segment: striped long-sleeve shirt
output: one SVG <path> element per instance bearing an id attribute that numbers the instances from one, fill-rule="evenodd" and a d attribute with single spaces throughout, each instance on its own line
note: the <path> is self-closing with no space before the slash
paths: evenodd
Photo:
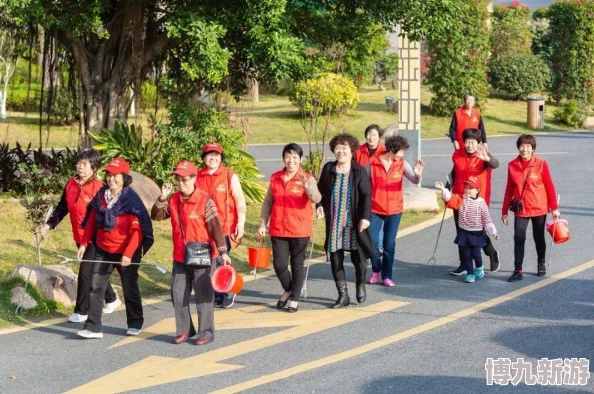
<path id="1" fill-rule="evenodd" d="M 488 207 L 483 197 L 473 198 L 466 196 L 461 196 L 457 194 L 452 194 L 448 189 L 442 189 L 442 198 L 447 203 L 447 207 L 458 210 L 459 214 L 458 219 L 458 224 L 460 228 L 469 231 L 481 231 L 486 230 L 488 234 L 493 235 L 497 234 L 495 226 L 491 218 Z"/>

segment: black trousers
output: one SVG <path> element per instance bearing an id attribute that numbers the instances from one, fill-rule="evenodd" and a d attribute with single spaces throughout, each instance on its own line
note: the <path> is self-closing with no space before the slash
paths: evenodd
<path id="1" fill-rule="evenodd" d="M 305 271 L 304 264 L 306 256 L 306 251 L 309 241 L 309 237 L 294 238 L 290 237 L 278 237 L 272 236 L 271 240 L 273 256 L 273 266 L 276 274 L 280 281 L 285 292 L 291 292 L 291 300 L 296 301 L 300 301 L 300 297 L 305 277 Z M 288 268 L 290 261 L 291 271 Z"/>
<path id="2" fill-rule="evenodd" d="M 95 263 L 83 262 L 79 264 L 77 295 L 74 312 L 83 315 L 88 315 L 89 311 L 90 297 L 92 277 L 94 271 Z M 104 294 L 105 303 L 110 303 L 116 301 L 117 297 L 109 281 Z M 93 243 L 90 243 L 84 253 L 83 260 L 95 260 L 95 247 Z"/>
<path id="3" fill-rule="evenodd" d="M 485 238 L 487 243 L 482 249 L 484 253 L 488 256 L 492 256 L 495 251 L 494 247 L 489 236 L 485 232 Z M 459 216 L 459 210 L 453 210 L 454 218 L 456 229 L 457 235 L 460 228 L 458 224 Z M 458 246 L 460 264 L 464 266 L 464 252 L 460 246 Z"/>
<path id="4" fill-rule="evenodd" d="M 336 283 L 347 281 L 346 280 L 344 269 L 344 250 L 339 250 L 335 252 L 330 252 L 330 260 L 333 277 Z M 357 281 L 365 280 L 366 272 L 366 260 L 360 247 L 356 250 L 350 251 L 351 259 L 355 269 Z"/>
<path id="5" fill-rule="evenodd" d="M 103 264 L 97 263 L 93 275 L 90 296 L 90 308 L 87 320 L 84 325 L 84 329 L 94 332 L 101 332 L 102 328 L 101 316 L 102 316 L 103 302 L 104 294 L 111 274 L 115 268 L 120 275 L 123 289 L 125 302 L 128 328 L 141 329 L 144 321 L 142 304 L 140 291 L 138 285 L 138 265 L 131 265 L 126 267 L 122 267 L 118 264 Z M 122 259 L 122 254 L 109 253 L 96 246 L 96 252 L 95 259 L 103 261 L 113 261 L 118 262 Z M 132 262 L 139 263 L 141 259 L 140 252 L 136 252 L 132 258 Z"/>
<path id="6" fill-rule="evenodd" d="M 546 219 L 547 215 L 543 215 L 529 218 L 525 218 L 514 216 L 514 266 L 516 270 L 521 270 L 522 268 L 525 251 L 525 245 L 527 228 L 530 221 L 532 222 L 533 237 L 535 242 L 537 254 L 537 264 L 544 264 L 546 251 L 545 228 Z"/>
<path id="7" fill-rule="evenodd" d="M 481 248 L 476 246 L 468 246 L 464 247 L 460 247 L 463 255 L 463 259 L 462 261 L 466 268 L 468 274 L 474 275 L 475 273 L 473 262 L 473 259 L 476 264 L 476 268 L 482 267 L 482 257 L 480 252 Z"/>

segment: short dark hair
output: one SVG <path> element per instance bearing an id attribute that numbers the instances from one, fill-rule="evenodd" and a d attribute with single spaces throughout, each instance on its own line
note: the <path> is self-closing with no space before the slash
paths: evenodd
<path id="1" fill-rule="evenodd" d="M 375 124 L 370 124 L 365 130 L 364 136 L 367 138 L 368 133 L 374 130 L 376 130 L 378 133 L 379 137 L 383 137 L 381 136 L 385 133 L 384 132 L 379 126 Z"/>
<path id="2" fill-rule="evenodd" d="M 359 142 L 357 138 L 352 135 L 348 133 L 340 133 L 335 136 L 330 140 L 329 145 L 330 149 L 334 154 L 334 150 L 337 145 L 345 144 L 349 145 L 353 155 L 354 156 L 359 147 Z"/>
<path id="3" fill-rule="evenodd" d="M 468 97 L 473 97 L 475 100 L 476 102 L 476 96 L 473 94 L 469 92 L 465 94 L 464 96 L 464 100 L 465 102 Z"/>
<path id="4" fill-rule="evenodd" d="M 523 134 L 518 138 L 517 143 L 517 148 L 519 149 L 521 145 L 525 144 L 529 144 L 532 146 L 533 150 L 536 150 L 537 142 L 536 144 L 536 139 L 533 135 L 529 134 Z"/>
<path id="5" fill-rule="evenodd" d="M 397 136 L 393 136 L 386 139 L 384 143 L 386 150 L 394 154 L 401 150 L 406 150 L 410 147 L 408 141 L 405 137 L 398 135 Z"/>
<path id="6" fill-rule="evenodd" d="M 84 160 L 88 160 L 93 171 L 97 171 L 101 165 L 101 154 L 97 151 L 93 149 L 84 149 L 76 154 L 76 162 Z"/>
<path id="7" fill-rule="evenodd" d="M 132 176 L 128 174 L 122 173 L 123 181 L 123 187 L 131 186 L 129 185 L 132 184 L 133 180 Z M 107 180 L 106 178 L 108 173 L 106 172 L 103 180 L 105 184 L 107 184 Z"/>
<path id="8" fill-rule="evenodd" d="M 294 143 L 290 143 L 286 145 L 285 145 L 282 151 L 282 157 L 284 160 L 285 154 L 289 153 L 290 154 L 297 154 L 301 159 L 303 156 L 303 149 L 298 144 Z"/>
<path id="9" fill-rule="evenodd" d="M 481 130 L 473 128 L 466 128 L 462 133 L 462 140 L 465 141 L 468 139 L 473 139 L 480 143 L 482 142 L 482 134 Z"/>

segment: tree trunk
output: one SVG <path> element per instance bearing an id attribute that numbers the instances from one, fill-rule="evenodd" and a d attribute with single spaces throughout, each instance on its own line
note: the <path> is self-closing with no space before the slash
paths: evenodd
<path id="1" fill-rule="evenodd" d="M 248 100 L 252 102 L 259 102 L 259 83 L 257 79 L 250 77 L 247 79 L 248 95 Z"/>

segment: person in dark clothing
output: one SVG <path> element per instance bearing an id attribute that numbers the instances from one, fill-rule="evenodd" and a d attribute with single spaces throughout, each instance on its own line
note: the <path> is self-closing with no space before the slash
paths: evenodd
<path id="1" fill-rule="evenodd" d="M 368 231 L 371 213 L 371 191 L 369 178 L 366 169 L 353 160 L 353 155 L 358 149 L 358 140 L 350 134 L 342 133 L 333 137 L 329 144 L 337 160 L 325 164 L 318 182 L 318 188 L 323 199 L 318 205 L 317 212 L 318 218 L 325 217 L 326 227 L 325 251 L 330 254 L 332 272 L 337 288 L 339 296 L 332 308 L 341 308 L 350 304 L 344 269 L 344 251 L 349 252 L 356 271 L 356 296 L 359 303 L 365 302 L 366 296 L 365 284 L 366 272 L 366 260 L 377 253 Z"/>
<path id="2" fill-rule="evenodd" d="M 474 95 L 467 93 L 464 98 L 465 104 L 454 112 L 449 130 L 449 136 L 453 144 L 454 150 L 463 149 L 464 147 L 464 143 L 462 135 L 463 131 L 469 128 L 478 129 L 481 133 L 481 139 L 485 147 L 487 147 L 487 137 L 482 117 L 479 110 L 474 107 L 476 99 Z"/>

